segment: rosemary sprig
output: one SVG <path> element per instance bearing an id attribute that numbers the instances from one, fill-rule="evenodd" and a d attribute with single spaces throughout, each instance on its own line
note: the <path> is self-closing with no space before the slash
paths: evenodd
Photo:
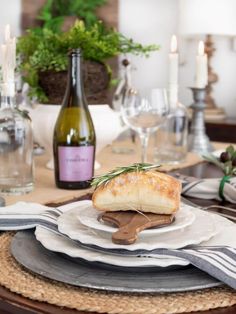
<path id="1" fill-rule="evenodd" d="M 101 185 L 106 184 L 112 179 L 120 175 L 125 173 L 132 172 L 146 171 L 152 169 L 154 169 L 160 167 L 160 165 L 155 165 L 148 163 L 136 163 L 134 164 L 129 166 L 117 167 L 113 170 L 107 173 L 93 178 L 91 185 L 95 187 L 96 188 Z"/>

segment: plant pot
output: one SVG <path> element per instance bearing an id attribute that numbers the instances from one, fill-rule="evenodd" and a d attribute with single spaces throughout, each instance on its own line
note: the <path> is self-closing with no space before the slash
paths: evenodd
<path id="1" fill-rule="evenodd" d="M 54 127 L 57 118 L 61 107 L 60 105 L 50 105 L 40 104 L 31 109 L 27 107 L 27 111 L 28 111 L 33 123 L 34 140 L 39 144 L 44 147 L 50 159 L 47 165 L 48 168 L 53 169 L 53 152 L 52 147 Z M 89 106 L 90 111 L 94 124 L 96 135 L 96 154 L 103 149 L 106 145 L 111 144 L 114 139 L 124 130 L 124 127 L 121 125 L 120 116 L 107 105 L 97 105 L 95 106 Z"/>
<path id="2" fill-rule="evenodd" d="M 85 61 L 83 64 L 83 72 L 85 92 L 87 100 L 89 104 L 95 104 L 108 103 L 110 102 L 109 89 L 110 76 L 105 65 L 101 63 L 93 61 Z M 64 96 L 67 83 L 67 71 L 61 71 L 57 72 L 50 70 L 39 73 L 39 84 L 44 91 L 48 99 L 48 104 L 61 104 Z"/>

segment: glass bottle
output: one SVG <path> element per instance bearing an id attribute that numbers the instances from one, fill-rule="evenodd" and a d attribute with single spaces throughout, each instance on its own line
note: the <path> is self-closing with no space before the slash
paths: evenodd
<path id="1" fill-rule="evenodd" d="M 20 195 L 32 191 L 34 186 L 33 177 L 33 135 L 31 121 L 26 111 L 20 111 L 16 105 L 15 96 L 6 96 L 2 93 L 0 104 L 0 194 Z"/>
<path id="2" fill-rule="evenodd" d="M 80 49 L 74 49 L 69 55 L 69 66 L 67 87 L 61 109 L 55 125 L 53 143 L 54 162 L 55 180 L 57 187 L 67 189 L 79 189 L 88 188 L 94 173 L 95 145 L 96 141 L 95 136 L 95 132 L 92 120 L 85 97 L 81 67 L 81 53 Z"/>
<path id="3" fill-rule="evenodd" d="M 124 59 L 123 61 L 122 59 L 122 64 L 123 74 L 121 79 L 117 87 L 113 96 L 112 102 L 112 106 L 115 111 L 120 111 L 122 103 L 123 105 L 125 100 L 125 99 L 129 94 L 131 90 L 133 90 L 131 82 L 131 66 L 130 62 L 126 59 Z"/>
<path id="4" fill-rule="evenodd" d="M 131 73 L 132 66 L 129 60 L 127 59 L 123 59 L 121 64 L 122 66 L 122 72 L 121 79 L 114 93 L 112 100 L 112 108 L 120 114 L 121 107 L 129 96 L 137 92 L 132 86 Z M 134 152 L 134 148 L 130 147 L 127 147 L 127 145 L 124 145 L 124 138 L 131 138 L 132 144 L 134 144 L 136 135 L 135 136 L 135 131 L 134 131 L 130 129 L 125 130 L 125 124 L 121 115 L 120 116 L 121 126 L 124 127 L 124 132 L 116 139 L 115 143 L 112 144 L 112 152 L 118 154 L 130 154 Z"/>
<path id="5" fill-rule="evenodd" d="M 154 157 L 154 162 L 162 164 L 176 164 L 184 161 L 186 157 L 187 153 L 188 126 L 188 115 L 186 107 L 182 104 L 177 101 L 174 103 L 170 103 L 170 111 L 166 120 L 164 124 L 158 129 L 155 140 Z"/>

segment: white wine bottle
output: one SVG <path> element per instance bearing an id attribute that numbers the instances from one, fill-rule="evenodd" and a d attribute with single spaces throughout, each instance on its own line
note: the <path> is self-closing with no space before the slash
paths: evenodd
<path id="1" fill-rule="evenodd" d="M 95 132 L 91 116 L 88 107 L 84 91 L 81 64 L 81 53 L 80 49 L 73 49 L 69 55 L 69 66 L 67 87 L 60 112 L 55 125 L 53 142 L 55 181 L 58 188 L 69 189 L 79 189 L 88 188 L 94 173 L 95 145 L 96 141 Z"/>

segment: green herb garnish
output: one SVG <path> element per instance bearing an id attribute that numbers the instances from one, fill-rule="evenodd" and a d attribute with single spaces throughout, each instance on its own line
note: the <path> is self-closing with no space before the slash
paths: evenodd
<path id="1" fill-rule="evenodd" d="M 101 185 L 106 184 L 112 179 L 118 176 L 118 175 L 130 172 L 134 172 L 145 171 L 152 169 L 154 169 L 160 167 L 160 165 L 155 165 L 148 163 L 136 163 L 130 166 L 118 167 L 111 171 L 103 175 L 98 176 L 94 178 L 91 184 L 93 186 L 96 188 Z"/>
<path id="2" fill-rule="evenodd" d="M 227 147 L 225 151 L 221 153 L 220 157 L 216 157 L 215 155 L 211 154 L 202 157 L 206 160 L 214 164 L 222 170 L 225 176 L 235 176 L 236 174 L 236 151 L 232 145 L 231 145 Z"/>

